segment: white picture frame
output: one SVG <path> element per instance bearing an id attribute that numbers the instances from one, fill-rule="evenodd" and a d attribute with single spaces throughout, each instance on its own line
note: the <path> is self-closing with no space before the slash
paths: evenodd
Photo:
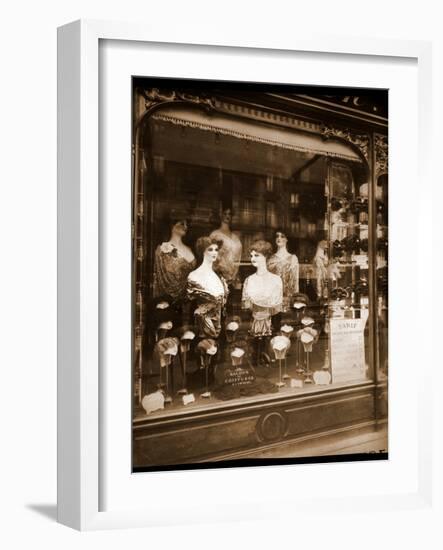
<path id="1" fill-rule="evenodd" d="M 425 350 L 421 377 L 414 386 L 412 399 L 418 402 L 416 422 L 419 434 L 414 436 L 418 453 L 405 476 L 414 469 L 415 473 L 410 485 L 399 480 L 398 488 L 382 495 L 368 492 L 355 494 L 349 481 L 349 490 L 335 498 L 332 486 L 327 498 L 319 491 L 313 490 L 312 499 L 290 497 L 283 489 L 254 496 L 247 506 L 228 506 L 227 498 L 218 500 L 217 518 L 212 507 L 192 501 L 165 514 L 168 504 L 161 499 L 160 486 L 164 481 L 172 482 L 178 491 L 185 487 L 189 477 L 199 475 L 206 480 L 218 478 L 218 483 L 231 479 L 234 484 L 243 477 L 261 476 L 265 487 L 281 468 L 256 469 L 252 474 L 240 470 L 189 472 L 155 474 L 139 480 L 149 484 L 158 505 L 137 506 L 130 496 L 140 482 L 133 480 L 131 491 L 124 492 L 119 506 L 103 507 L 101 484 L 110 482 L 102 462 L 107 443 L 103 441 L 102 423 L 107 410 L 100 405 L 103 359 L 100 350 L 102 301 L 106 299 L 106 290 L 101 289 L 102 263 L 101 233 L 108 226 L 100 224 L 100 215 L 103 211 L 99 171 L 101 150 L 99 119 L 101 106 L 99 97 L 100 43 L 104 41 L 124 42 L 130 48 L 136 44 L 190 45 L 186 31 L 168 36 L 142 25 L 99 21 L 78 21 L 60 28 L 58 36 L 58 131 L 58 269 L 59 291 L 58 316 L 58 522 L 81 530 L 160 525 L 224 519 L 258 519 L 262 517 L 281 517 L 270 504 L 279 499 L 306 512 L 333 507 L 343 513 L 357 506 L 366 511 L 430 507 L 432 494 L 431 441 L 430 420 L 432 407 L 424 387 L 431 377 L 431 349 Z M 370 56 L 395 60 L 413 59 L 418 71 L 418 101 L 414 108 L 418 113 L 418 145 L 414 149 L 420 160 L 418 178 L 424 193 L 412 225 L 418 236 L 429 230 L 431 222 L 424 206 L 432 204 L 432 190 L 430 172 L 431 130 L 430 92 L 431 72 L 431 44 L 426 42 L 313 36 L 298 34 L 296 38 L 269 39 L 214 42 L 209 46 L 195 38 L 195 50 L 213 56 L 215 47 L 229 49 L 229 55 L 235 56 L 249 49 L 281 55 L 283 62 L 287 53 L 298 52 L 344 56 Z M 334 474 L 344 481 L 349 475 L 346 464 L 335 465 Z M 413 284 L 423 284 L 425 275 L 422 269 L 413 274 Z M 199 69 L 183 67 L 182 76 L 195 77 Z M 429 243 L 419 250 L 419 257 L 424 260 L 431 251 Z M 429 285 L 423 292 L 423 303 L 431 297 Z M 323 468 L 318 475 L 319 483 L 328 476 Z M 390 461 L 395 469 L 395 448 Z M 291 476 L 293 471 L 286 466 L 285 475 Z M 417 313 L 422 312 L 422 306 L 417 304 Z M 410 202 L 404 206 L 412 213 Z M 419 350 L 414 348 L 412 358 Z"/>

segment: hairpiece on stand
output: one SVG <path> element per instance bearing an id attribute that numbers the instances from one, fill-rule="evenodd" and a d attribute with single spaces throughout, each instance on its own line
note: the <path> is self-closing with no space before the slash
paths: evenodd
<path id="1" fill-rule="evenodd" d="M 203 394 L 201 394 L 201 398 L 210 398 L 211 394 L 209 390 L 209 369 L 211 362 L 212 357 L 216 354 L 218 349 L 216 341 L 212 339 L 208 338 L 200 341 L 196 347 L 196 351 L 200 356 L 200 368 L 205 370 L 205 390 Z"/>
<path id="2" fill-rule="evenodd" d="M 231 352 L 231 357 L 232 365 L 235 366 L 240 366 L 242 363 L 245 354 L 245 350 L 242 348 L 238 347 L 234 347 L 234 348 Z"/>
<path id="3" fill-rule="evenodd" d="M 351 212 L 355 214 L 359 214 L 362 212 L 367 212 L 368 210 L 368 201 L 366 198 L 358 197 L 352 201 L 350 207 Z"/>
<path id="4" fill-rule="evenodd" d="M 377 250 L 386 250 L 388 247 L 388 240 L 385 238 L 381 238 L 377 240 Z"/>
<path id="5" fill-rule="evenodd" d="M 179 394 L 184 395 L 188 393 L 186 385 L 187 369 L 187 355 L 190 350 L 191 343 L 195 337 L 195 333 L 192 326 L 186 325 L 181 326 L 177 331 L 178 335 L 180 344 L 180 355 L 179 355 L 182 374 L 182 388 L 178 392 Z"/>
<path id="6" fill-rule="evenodd" d="M 178 341 L 176 338 L 168 337 L 160 340 L 156 343 L 155 348 L 160 360 L 160 381 L 159 383 L 160 387 L 165 386 L 165 403 L 169 403 L 172 402 L 172 398 L 170 394 L 171 389 L 170 386 L 170 377 L 172 377 L 171 366 L 173 362 L 173 358 L 178 352 Z M 165 371 L 165 384 L 162 380 L 162 374 L 163 368 Z M 173 379 L 171 382 L 173 387 Z"/>
<path id="7" fill-rule="evenodd" d="M 310 316 L 306 316 L 301 319 L 301 322 L 303 326 L 307 327 L 311 326 L 315 324 L 315 320 L 311 317 Z"/>
<path id="8" fill-rule="evenodd" d="M 280 332 L 285 336 L 290 337 L 291 334 L 294 330 L 295 329 L 291 326 L 287 324 L 285 324 L 280 327 Z"/>
<path id="9" fill-rule="evenodd" d="M 350 235 L 341 241 L 344 246 L 345 251 L 348 253 L 358 253 L 360 249 L 360 239 L 358 236 L 354 234 L 355 235 Z"/>
<path id="10" fill-rule="evenodd" d="M 296 293 L 293 297 L 292 303 L 292 307 L 296 309 L 301 309 L 307 306 L 309 302 L 309 299 L 307 295 L 303 293 Z"/>
<path id="11" fill-rule="evenodd" d="M 331 210 L 335 212 L 336 211 L 340 210 L 344 206 L 342 200 L 335 198 L 337 197 L 332 197 L 331 200 Z"/>
<path id="12" fill-rule="evenodd" d="M 368 282 L 365 278 L 361 277 L 354 286 L 355 291 L 362 295 L 367 295 L 369 287 L 368 286 Z"/>
<path id="13" fill-rule="evenodd" d="M 341 300 L 345 299 L 349 297 L 348 291 L 345 289 L 341 287 L 337 287 L 337 288 L 331 290 L 331 298 L 334 300 Z"/>
<path id="14" fill-rule="evenodd" d="M 286 354 L 291 344 L 290 339 L 286 336 L 281 335 L 271 338 L 271 346 L 274 352 L 276 360 L 280 361 L 279 362 L 279 380 L 276 386 L 281 387 L 285 386 L 282 375 L 282 367 L 281 363 L 282 359 L 286 359 Z M 286 360 L 285 362 L 285 370 L 286 378 L 288 377 L 286 373 Z"/>
<path id="15" fill-rule="evenodd" d="M 360 249 L 365 252 L 368 252 L 368 239 L 366 238 L 362 239 L 361 240 L 360 245 Z"/>
<path id="16" fill-rule="evenodd" d="M 339 240 L 335 240 L 333 243 L 333 257 L 341 257 L 345 251 L 344 246 Z"/>

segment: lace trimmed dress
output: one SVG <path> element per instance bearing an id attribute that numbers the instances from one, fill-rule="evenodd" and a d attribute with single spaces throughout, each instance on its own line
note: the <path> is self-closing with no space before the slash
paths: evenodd
<path id="1" fill-rule="evenodd" d="M 190 272 L 194 270 L 196 266 L 196 262 L 195 258 L 190 261 L 180 255 L 176 247 L 170 243 L 166 242 L 158 246 L 155 252 L 154 269 L 154 297 L 168 295 L 175 301 L 185 298 L 186 292 L 187 278 Z"/>
<path id="2" fill-rule="evenodd" d="M 283 256 L 276 254 L 272 255 L 269 259 L 267 265 L 269 271 L 281 277 L 283 285 L 283 311 L 287 311 L 293 296 L 299 292 L 299 263 L 296 255 L 288 253 L 287 255 Z"/>
<path id="3" fill-rule="evenodd" d="M 268 336 L 272 334 L 272 330 L 271 317 L 276 314 L 282 311 L 283 293 L 283 286 L 281 277 L 268 271 L 265 275 L 254 274 L 247 277 L 244 283 L 242 297 L 243 308 L 252 310 L 252 323 L 250 329 L 251 336 L 256 337 Z"/>
<path id="4" fill-rule="evenodd" d="M 198 281 L 190 275 L 187 280 L 187 297 L 197 303 L 197 307 L 194 311 L 194 316 L 198 331 L 199 337 L 206 338 L 218 338 L 221 331 L 221 318 L 223 307 L 225 306 L 228 293 L 228 288 L 225 280 L 214 273 L 213 275 L 219 280 L 208 284 L 202 281 Z"/>

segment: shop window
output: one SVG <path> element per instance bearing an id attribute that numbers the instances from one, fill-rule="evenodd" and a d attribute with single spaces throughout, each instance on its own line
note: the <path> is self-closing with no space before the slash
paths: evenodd
<path id="1" fill-rule="evenodd" d="M 138 325 L 136 337 L 136 414 L 162 415 L 196 407 L 212 407 L 224 402 L 253 398 L 259 401 L 273 395 L 294 395 L 369 381 L 374 375 L 370 345 L 371 317 L 375 311 L 379 328 L 387 327 L 387 254 L 385 244 L 387 237 L 387 191 L 383 184 L 377 211 L 377 304 L 370 303 L 370 243 L 367 171 L 360 157 L 349 148 L 342 155 L 319 142 L 320 151 L 307 149 L 301 132 L 297 151 L 297 135 L 288 130 L 288 143 L 282 131 L 280 144 L 268 144 L 260 134 L 262 126 L 245 121 L 242 135 L 223 134 L 216 145 L 208 137 L 212 129 L 197 123 L 194 111 L 191 125 L 186 126 L 186 141 L 181 134 L 188 121 L 172 120 L 157 114 L 148 124 L 151 139 L 144 153 L 148 161 L 143 181 L 146 187 L 141 234 L 143 240 L 137 259 L 143 266 L 137 274 L 143 289 L 143 313 L 142 334 Z M 387 370 L 385 344 L 380 344 L 379 368 Z M 247 158 L 240 157 L 244 142 L 249 143 Z M 158 411 L 148 408 L 160 393 Z"/>

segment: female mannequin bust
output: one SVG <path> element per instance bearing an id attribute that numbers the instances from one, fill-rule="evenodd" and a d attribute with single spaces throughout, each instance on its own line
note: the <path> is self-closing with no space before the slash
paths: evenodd
<path id="1" fill-rule="evenodd" d="M 267 267 L 267 261 L 272 253 L 272 245 L 266 241 L 260 240 L 252 244 L 250 250 L 251 264 L 257 269 L 255 273 L 246 278 L 243 288 L 242 301 L 243 308 L 252 310 L 252 324 L 250 330 L 251 335 L 258 338 L 271 335 L 272 331 L 271 322 L 272 316 L 278 313 L 282 310 L 283 293 L 283 285 L 281 277 L 270 272 Z"/>
<path id="2" fill-rule="evenodd" d="M 219 228 L 215 230 L 210 234 L 210 238 L 219 243 L 220 247 L 216 268 L 224 278 L 228 284 L 234 283 L 236 279 L 242 254 L 242 245 L 238 236 L 231 230 L 232 212 L 230 208 L 223 208 L 221 215 L 221 223 Z"/>
<path id="3" fill-rule="evenodd" d="M 194 312 L 194 315 L 200 337 L 205 337 L 216 338 L 220 335 L 221 327 L 221 317 L 222 309 L 226 302 L 228 291 L 225 281 L 214 272 L 213 266 L 218 256 L 218 244 L 212 239 L 208 237 L 200 237 L 196 243 L 196 252 L 201 262 L 200 266 L 189 274 L 187 278 L 187 293 L 189 298 L 196 301 L 198 305 Z"/>
<path id="4" fill-rule="evenodd" d="M 187 232 L 187 221 L 183 219 L 172 219 L 170 223 L 170 239 L 158 246 L 155 252 L 154 271 L 154 297 L 166 295 L 170 296 L 174 302 L 184 298 L 186 294 L 187 275 L 194 269 L 196 265 L 195 257 L 191 249 L 181 241 Z"/>
<path id="5" fill-rule="evenodd" d="M 267 266 L 269 271 L 281 277 L 283 285 L 283 311 L 287 311 L 293 296 L 299 292 L 299 264 L 297 256 L 288 252 L 287 245 L 288 239 L 285 233 L 278 229 L 275 233 L 275 243 L 278 250 L 268 259 Z"/>
<path id="6" fill-rule="evenodd" d="M 316 253 L 313 260 L 313 265 L 315 269 L 316 274 L 317 286 L 317 297 L 319 298 L 323 297 L 326 287 L 327 289 L 328 266 L 329 262 L 327 252 L 327 240 L 321 240 L 318 244 Z"/>

